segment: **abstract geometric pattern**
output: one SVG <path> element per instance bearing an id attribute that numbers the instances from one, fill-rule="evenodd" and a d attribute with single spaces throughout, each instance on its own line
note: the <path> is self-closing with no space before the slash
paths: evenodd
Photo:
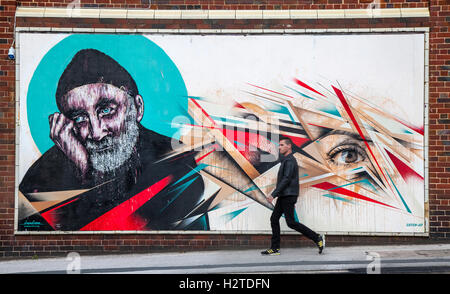
<path id="1" fill-rule="evenodd" d="M 21 125 L 19 184 L 17 196 L 18 229 L 25 231 L 195 231 L 270 232 L 270 216 L 274 206 L 267 199 L 274 189 L 280 164 L 278 144 L 281 137 L 289 137 L 293 143 L 293 154 L 299 166 L 300 194 L 297 201 L 295 215 L 304 224 L 320 232 L 376 234 L 405 233 L 421 233 L 426 231 L 427 209 L 425 194 L 424 142 L 425 130 L 420 114 L 422 94 L 385 97 L 379 97 L 380 91 L 368 91 L 367 98 L 351 91 L 364 92 L 365 79 L 355 80 L 353 68 L 344 70 L 333 64 L 338 81 L 331 81 L 315 69 L 315 65 L 327 66 L 327 44 L 341 44 L 340 53 L 358 49 L 344 46 L 351 44 L 363 47 L 356 37 L 371 41 L 375 47 L 392 43 L 392 36 L 380 42 L 365 35 L 218 36 L 73 35 L 66 37 L 46 34 L 45 38 L 57 44 L 44 52 L 40 63 L 34 67 L 31 46 L 34 36 L 22 40 L 21 60 L 20 71 L 31 78 L 21 80 L 21 117 L 26 118 Z M 54 109 L 41 102 L 41 96 L 54 97 L 58 88 L 60 93 Z M 419 74 L 407 77 L 399 89 L 406 91 L 405 83 L 418 84 L 423 77 Z M 398 44 L 421 46 L 420 39 L 409 35 Z M 372 75 L 366 86 L 376 88 L 384 78 Z M 124 55 L 133 43 L 132 53 L 144 61 L 137 62 Z M 345 61 L 354 65 L 365 56 L 346 57 Z M 203 48 L 218 49 L 205 58 L 200 53 Z M 414 48 L 406 60 L 416 59 L 419 51 Z M 268 59 L 269 48 L 276 48 L 281 51 Z M 304 56 L 290 56 L 297 50 L 303 50 Z M 215 45 L 220 39 L 226 46 L 219 48 Z M 410 110 L 414 111 L 414 115 L 400 115 Z M 282 221 L 282 230 L 291 230 Z M 422 66 L 419 59 L 413 68 Z M 230 66 L 230 62 L 243 63 Z M 228 74 L 230 80 L 222 81 Z M 404 104 L 410 98 L 411 105 Z"/>
<path id="2" fill-rule="evenodd" d="M 202 168 L 202 172 L 235 189 L 216 203 L 223 209 L 229 202 L 233 209 L 224 211 L 220 218 L 230 221 L 240 215 L 250 206 L 246 200 L 252 200 L 267 208 L 273 207 L 265 200 L 275 186 L 276 175 L 279 165 L 277 161 L 277 141 L 280 136 L 290 137 L 295 145 L 294 150 L 300 169 L 301 194 L 314 194 L 316 198 L 322 198 L 336 203 L 336 213 L 340 204 L 356 211 L 364 206 L 377 211 L 387 210 L 392 214 L 405 214 L 420 222 L 424 219 L 423 195 L 424 180 L 423 171 L 423 126 L 414 126 L 363 99 L 333 85 L 326 89 L 317 89 L 295 78 L 292 86 L 287 86 L 284 93 L 248 83 L 247 96 L 233 105 L 224 105 L 206 98 L 189 97 L 189 112 L 197 124 L 189 126 L 189 132 L 181 140 L 200 151 L 196 157 Z M 362 230 L 371 231 L 375 227 L 362 224 Z M 216 209 L 214 205 L 209 207 L 209 211 Z M 247 202 L 246 206 L 235 205 Z M 218 195 L 211 191 L 211 197 Z M 205 144 L 200 143 L 207 137 Z"/>

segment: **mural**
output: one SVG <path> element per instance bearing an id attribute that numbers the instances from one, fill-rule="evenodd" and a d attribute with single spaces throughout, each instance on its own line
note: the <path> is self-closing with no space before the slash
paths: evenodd
<path id="1" fill-rule="evenodd" d="M 290 137 L 294 144 L 294 155 L 300 167 L 300 194 L 295 216 L 316 231 L 343 233 L 380 233 L 425 232 L 425 213 L 423 92 L 424 76 L 424 40 L 422 34 L 394 35 L 256 35 L 252 36 L 234 35 L 94 35 L 34 34 L 20 33 L 20 127 L 18 207 L 18 231 L 149 231 L 162 230 L 231 231 L 235 232 L 270 231 L 270 216 L 273 206 L 265 199 L 274 189 L 279 165 L 278 142 L 281 137 Z"/>

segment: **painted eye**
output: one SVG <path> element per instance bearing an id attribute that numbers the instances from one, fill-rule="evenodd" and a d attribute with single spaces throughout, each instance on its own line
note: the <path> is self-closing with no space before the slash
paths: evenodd
<path id="1" fill-rule="evenodd" d="M 366 159 L 366 154 L 364 150 L 360 146 L 356 145 L 342 145 L 344 146 L 339 146 L 333 149 L 328 155 L 330 161 L 336 165 L 345 165 L 357 163 L 362 161 Z"/>
<path id="2" fill-rule="evenodd" d="M 337 162 L 339 163 L 343 163 L 347 164 L 350 163 L 354 163 L 360 161 L 360 156 L 357 152 L 350 150 L 344 150 L 346 151 L 341 151 L 338 157 L 337 158 Z"/>
<path id="3" fill-rule="evenodd" d="M 101 110 L 101 114 L 107 114 L 111 113 L 111 108 L 107 107 L 108 108 L 104 108 Z"/>
<path id="4" fill-rule="evenodd" d="M 87 120 L 85 116 L 78 116 L 74 118 L 75 123 L 81 123 Z"/>

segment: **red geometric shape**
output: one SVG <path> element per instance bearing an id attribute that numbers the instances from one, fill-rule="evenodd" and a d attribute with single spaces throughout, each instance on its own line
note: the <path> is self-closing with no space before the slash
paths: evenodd
<path id="1" fill-rule="evenodd" d="M 254 132 L 249 132 L 224 128 L 220 129 L 222 133 L 225 137 L 248 161 L 252 162 L 251 156 L 252 158 L 254 155 L 254 151 L 260 149 L 267 152 L 273 153 L 274 148 L 272 143 L 264 136 Z"/>
<path id="2" fill-rule="evenodd" d="M 385 149 L 385 150 L 393 163 L 405 181 L 410 178 L 413 177 L 413 178 L 417 178 L 423 181 L 424 179 L 423 177 L 416 172 L 390 152 L 389 151 Z"/>
<path id="3" fill-rule="evenodd" d="M 307 139 L 309 138 L 297 137 L 289 135 L 283 134 L 283 136 L 288 137 L 289 137 L 296 146 L 300 147 L 307 142 L 311 140 Z"/>
<path id="4" fill-rule="evenodd" d="M 422 127 L 415 126 L 400 119 L 394 117 L 394 119 L 398 122 L 411 129 L 415 131 L 423 136 L 424 134 L 424 129 L 423 125 Z"/>
<path id="5" fill-rule="evenodd" d="M 115 207 L 80 229 L 82 231 L 118 230 L 140 230 L 145 226 L 146 222 L 133 214 L 133 213 L 162 190 L 170 183 L 172 176 L 167 176 L 161 180 L 126 201 Z"/>
<path id="6" fill-rule="evenodd" d="M 195 160 L 196 162 L 197 163 L 201 161 L 203 159 L 209 155 L 214 151 L 216 150 L 215 148 L 209 152 L 205 154 L 199 158 Z"/>
<path id="7" fill-rule="evenodd" d="M 375 162 L 384 178 L 387 184 L 388 183 L 389 183 L 380 166 L 369 145 L 353 114 L 342 92 L 338 89 L 333 86 L 332 87 L 337 95 L 348 114 L 359 134 L 362 139 L 368 150 Z"/>
<path id="8" fill-rule="evenodd" d="M 210 121 L 215 128 L 217 126 L 215 122 L 203 108 L 199 105 L 195 99 L 189 98 L 202 112 Z"/>
<path id="9" fill-rule="evenodd" d="M 294 98 L 294 97 L 275 91 L 265 88 L 255 85 L 248 83 L 248 84 L 252 86 L 263 90 L 268 91 L 272 93 L 278 94 L 289 98 Z"/>
<path id="10" fill-rule="evenodd" d="M 234 103 L 233 107 L 238 108 L 245 109 L 245 107 L 244 107 L 240 104 L 238 102 L 234 102 Z"/>
<path id="11" fill-rule="evenodd" d="M 258 133 L 238 130 L 228 129 L 223 128 L 219 130 L 221 130 L 222 134 L 226 137 L 229 142 L 233 144 L 236 149 L 242 153 L 246 151 L 256 151 L 258 148 L 267 152 L 273 149 L 272 146 L 275 146 L 265 136 Z M 293 137 L 293 142 L 294 139 L 298 142 L 305 138 L 302 138 Z"/>
<path id="12" fill-rule="evenodd" d="M 347 189 L 339 187 L 335 185 L 328 182 L 321 182 L 323 183 L 316 184 L 311 187 L 313 187 L 329 191 L 331 190 L 334 193 L 336 193 L 348 196 L 354 198 L 371 202 L 389 207 L 394 208 L 396 207 L 394 207 L 389 205 L 378 201 L 359 194 Z"/>
<path id="13" fill-rule="evenodd" d="M 46 220 L 48 224 L 54 228 L 55 228 L 55 226 L 58 222 L 58 214 L 54 212 L 56 212 L 59 209 L 73 202 L 78 200 L 80 198 L 77 198 L 62 204 L 49 210 L 44 212 L 45 213 L 41 213 L 41 216 Z"/>
<path id="14" fill-rule="evenodd" d="M 325 97 L 325 96 L 311 87 L 303 82 L 295 78 L 294 77 L 294 81 L 299 85 L 311 91 L 324 97 Z"/>

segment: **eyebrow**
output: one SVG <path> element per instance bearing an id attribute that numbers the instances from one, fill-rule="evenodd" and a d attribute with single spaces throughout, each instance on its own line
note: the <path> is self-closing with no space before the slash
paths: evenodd
<path id="1" fill-rule="evenodd" d="M 111 104 L 113 104 L 117 105 L 118 103 L 112 98 L 102 97 L 96 105 L 95 108 L 96 109 L 103 107 L 105 107 Z"/>
<path id="2" fill-rule="evenodd" d="M 69 110 L 66 115 L 68 118 L 72 119 L 78 116 L 83 115 L 87 115 L 87 112 L 85 110 L 81 109 L 75 109 L 73 110 Z"/>
<path id="3" fill-rule="evenodd" d="M 102 97 L 96 105 L 95 108 L 96 109 L 103 107 L 105 107 L 111 104 L 113 104 L 117 105 L 116 101 L 113 99 L 112 98 Z M 81 115 L 87 115 L 88 113 L 86 110 L 82 109 L 75 109 L 67 111 L 66 116 L 71 119 Z"/>
<path id="4" fill-rule="evenodd" d="M 320 140 L 328 136 L 335 135 L 345 135 L 350 137 L 356 140 L 363 141 L 365 140 L 358 134 L 346 131 L 338 130 L 333 130 L 323 135 L 316 139 L 316 140 Z M 372 140 L 365 139 L 367 140 L 364 141 L 368 142 L 372 142 Z"/>

